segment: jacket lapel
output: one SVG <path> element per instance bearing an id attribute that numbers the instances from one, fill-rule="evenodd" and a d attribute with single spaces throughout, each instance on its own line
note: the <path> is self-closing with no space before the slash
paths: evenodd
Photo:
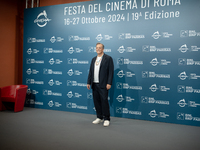
<path id="1" fill-rule="evenodd" d="M 102 65 L 105 61 L 106 58 L 104 53 L 100 66 L 100 70 L 102 66 Z"/>

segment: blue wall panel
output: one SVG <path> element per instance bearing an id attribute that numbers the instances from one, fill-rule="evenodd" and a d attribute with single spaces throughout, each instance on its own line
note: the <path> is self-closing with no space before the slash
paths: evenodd
<path id="1" fill-rule="evenodd" d="M 200 46 L 199 42 L 200 36 L 199 19 L 200 9 L 200 1 L 196 0 L 127 0 L 121 1 L 109 0 L 96 0 L 94 1 L 59 5 L 29 9 L 25 9 L 24 24 L 24 42 L 23 65 L 23 84 L 29 85 L 28 96 L 26 102 L 26 106 L 47 109 L 95 114 L 95 111 L 92 98 L 92 91 L 86 89 L 87 77 L 91 59 L 96 56 L 95 47 L 96 43 L 101 41 L 105 46 L 105 53 L 113 57 L 115 67 L 115 71 L 112 88 L 109 93 L 109 98 L 111 113 L 112 116 L 137 119 L 182 124 L 200 126 L 200 72 L 199 68 L 200 64 Z"/>

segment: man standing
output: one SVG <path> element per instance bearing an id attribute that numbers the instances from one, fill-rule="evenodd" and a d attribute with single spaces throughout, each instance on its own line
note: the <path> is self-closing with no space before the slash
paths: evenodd
<path id="1" fill-rule="evenodd" d="M 92 122 L 94 124 L 98 124 L 104 120 L 104 126 L 109 126 L 110 122 L 110 110 L 108 100 L 108 91 L 111 87 L 113 78 L 114 70 L 114 66 L 112 57 L 109 56 L 104 53 L 104 45 L 100 43 L 98 43 L 97 42 L 96 47 L 97 56 L 92 59 L 89 72 L 87 83 L 87 88 L 90 89 L 90 85 L 91 86 L 93 93 L 93 98 L 95 109 L 96 109 L 97 119 Z"/>

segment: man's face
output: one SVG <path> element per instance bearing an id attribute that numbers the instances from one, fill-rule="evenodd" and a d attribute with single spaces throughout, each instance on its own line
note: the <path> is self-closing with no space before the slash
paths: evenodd
<path id="1" fill-rule="evenodd" d="M 99 55 L 103 54 L 104 48 L 103 50 L 103 45 L 101 44 L 97 44 L 96 47 L 96 51 L 98 55 Z"/>

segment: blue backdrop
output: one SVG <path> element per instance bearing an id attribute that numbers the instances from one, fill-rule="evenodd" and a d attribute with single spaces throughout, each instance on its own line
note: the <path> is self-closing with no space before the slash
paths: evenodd
<path id="1" fill-rule="evenodd" d="M 110 0 L 96 0 L 87 2 L 67 4 L 35 8 L 25 10 L 24 15 L 24 40 L 23 63 L 23 84 L 28 85 L 28 94 L 26 102 L 26 106 L 47 109 L 95 114 L 95 111 L 92 98 L 92 91 L 86 88 L 88 72 L 91 60 L 96 55 L 95 48 L 96 43 L 100 42 L 104 44 L 105 48 L 104 52 L 113 58 L 115 69 L 113 84 L 109 94 L 110 111 L 112 116 L 163 122 L 200 126 L 200 86 L 199 82 L 200 78 L 200 46 L 199 42 L 200 36 L 199 20 L 200 10 L 200 0 L 126 0 L 122 1 Z"/>

